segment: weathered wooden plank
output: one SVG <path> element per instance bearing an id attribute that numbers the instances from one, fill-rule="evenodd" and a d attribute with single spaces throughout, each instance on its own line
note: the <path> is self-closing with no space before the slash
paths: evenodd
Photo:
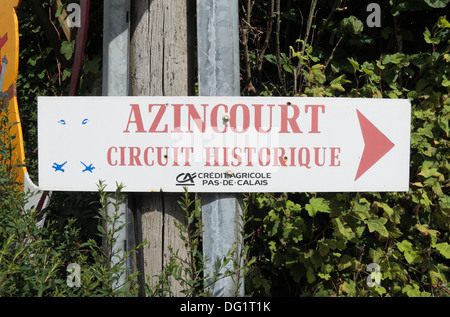
<path id="1" fill-rule="evenodd" d="M 185 246 L 184 241 L 181 240 L 179 230 L 175 224 L 175 222 L 182 225 L 185 228 L 187 224 L 185 213 L 180 207 L 177 202 L 181 197 L 181 195 L 177 193 L 164 193 L 163 199 L 164 203 L 164 221 L 163 238 L 165 251 L 163 255 L 163 263 L 165 264 L 170 261 L 170 253 L 166 251 L 171 246 L 174 252 L 178 251 L 178 256 L 182 259 L 187 259 L 188 255 Z M 173 279 L 170 280 L 173 293 L 180 296 L 183 289 L 182 285 Z"/>
<path id="2" fill-rule="evenodd" d="M 149 0 L 137 0 L 132 2 L 131 7 L 131 34 L 130 57 L 130 73 L 131 79 L 132 95 L 143 96 L 150 95 L 149 85 L 150 77 L 150 42 L 149 19 L 150 15 L 149 8 Z"/>
<path id="3" fill-rule="evenodd" d="M 175 224 L 175 221 L 185 227 L 186 221 L 185 215 L 178 205 L 177 201 L 181 195 L 174 193 L 157 193 L 143 194 L 141 193 L 134 196 L 136 203 L 135 207 L 140 215 L 141 239 L 148 242 L 139 253 L 142 257 L 142 265 L 141 269 L 145 275 L 145 279 L 151 287 L 157 285 L 159 275 L 164 267 L 170 260 L 171 253 L 169 251 L 169 246 L 183 259 L 187 259 L 187 252 L 184 243 L 181 239 L 179 234 L 179 230 Z M 171 289 L 175 296 L 181 296 L 183 289 L 179 283 L 172 279 L 170 279 Z"/>
<path id="4" fill-rule="evenodd" d="M 163 208 L 162 199 L 158 199 L 159 193 L 150 195 L 140 194 L 135 196 L 136 202 L 135 207 L 139 210 L 142 241 L 147 241 L 143 248 L 139 253 L 142 256 L 143 272 L 145 276 L 145 281 L 148 281 L 151 286 L 155 286 L 158 280 L 158 276 L 162 269 L 163 263 L 162 259 L 163 253 L 163 242 L 162 238 L 163 218 Z"/>
<path id="5" fill-rule="evenodd" d="M 193 85 L 189 82 L 192 77 L 190 64 L 189 40 L 191 35 L 188 31 L 188 17 L 189 7 L 193 2 L 189 0 L 137 0 L 132 2 L 131 19 L 131 77 L 132 95 L 139 96 L 173 96 L 190 94 L 190 89 Z M 136 195 L 136 205 L 142 224 L 142 239 L 150 242 L 143 250 L 143 273 L 150 278 L 150 286 L 154 286 L 163 266 L 170 258 L 169 245 L 182 256 L 186 255 L 185 246 L 179 235 L 175 222 L 184 223 L 184 213 L 177 203 L 180 195 L 165 193 L 149 193 Z M 180 285 L 172 281 L 172 290 L 175 296 L 182 296 L 182 289 Z"/>
<path id="6" fill-rule="evenodd" d="M 149 54 L 150 62 L 149 67 L 150 75 L 148 79 L 149 87 L 149 95 L 155 95 L 160 96 L 164 95 L 164 64 L 166 41 L 170 41 L 169 37 L 165 40 L 164 35 L 165 22 L 164 15 L 164 5 L 163 0 L 154 0 L 149 3 L 149 14 L 148 26 L 149 34 L 149 46 L 147 49 Z M 167 55 L 167 59 L 171 58 Z"/>

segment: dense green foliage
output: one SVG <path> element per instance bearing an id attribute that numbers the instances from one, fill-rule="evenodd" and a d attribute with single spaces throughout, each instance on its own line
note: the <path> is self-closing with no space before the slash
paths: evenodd
<path id="1" fill-rule="evenodd" d="M 22 1 L 18 14 L 20 39 L 18 87 L 17 92 L 24 138 L 26 162 L 31 179 L 37 184 L 37 159 L 38 155 L 37 134 L 37 96 L 60 96 L 67 95 L 69 91 L 74 55 L 75 41 L 73 31 L 69 39 L 59 26 L 63 23 L 58 19 L 62 6 L 58 7 L 55 0 L 41 0 L 45 16 L 44 18 L 53 17 L 52 21 L 48 21 L 60 42 L 53 43 L 49 40 L 50 36 L 47 33 L 30 1 Z M 98 239 L 95 234 L 96 226 L 93 220 L 99 206 L 91 204 L 99 199 L 97 194 L 83 193 L 69 193 L 55 192 L 51 201 L 51 211 L 48 216 L 58 222 L 59 228 L 63 227 L 67 218 L 75 218 L 84 230 L 80 233 L 83 237 Z M 79 85 L 77 95 L 101 95 L 102 29 L 91 27 L 86 45 L 85 57 Z M 101 5 L 91 6 L 89 25 L 103 25 L 103 6 L 101 1 Z M 66 0 L 62 4 L 68 4 Z"/>
<path id="2" fill-rule="evenodd" d="M 448 283 L 450 251 L 449 238 L 450 232 L 449 161 L 449 126 L 450 24 L 442 12 L 448 1 L 383 1 L 381 5 L 381 28 L 366 27 L 366 6 L 352 1 L 282 1 L 280 14 L 276 14 L 280 1 L 241 1 L 245 13 L 243 43 L 245 47 L 243 61 L 246 86 L 244 93 L 259 95 L 342 96 L 377 98 L 409 98 L 412 103 L 410 189 L 408 193 L 306 194 L 291 193 L 249 195 L 248 202 L 251 208 L 248 231 L 255 233 L 248 242 L 257 262 L 256 268 L 248 278 L 247 290 L 253 294 L 299 296 L 447 296 L 450 292 Z M 370 263 L 378 264 L 382 277 L 380 287 L 369 287 L 366 280 L 373 270 L 366 269 Z M 267 32 L 272 32 L 267 43 L 264 39 Z M 312 20 L 308 20 L 308 12 L 315 15 Z"/>
<path id="3" fill-rule="evenodd" d="M 243 95 L 334 96 L 378 98 L 409 98 L 412 103 L 410 189 L 407 193 L 263 193 L 245 195 L 245 206 L 246 294 L 253 296 L 449 296 L 450 244 L 449 150 L 450 18 L 445 16 L 449 0 L 380 0 L 381 27 L 368 27 L 366 6 L 373 1 L 337 0 L 240 0 L 241 29 L 241 71 Z M 32 212 L 23 214 L 20 207 L 26 197 L 15 191 L 9 167 L 2 164 L 0 170 L 0 295 L 110 295 L 113 274 L 98 246 L 101 242 L 97 235 L 98 210 L 104 210 L 105 204 L 102 194 L 56 193 L 48 210 L 48 224 L 42 232 L 34 228 L 39 216 Z M 27 163 L 33 178 L 37 169 L 36 95 L 67 95 L 70 81 L 74 42 L 67 39 L 57 25 L 57 8 L 50 10 L 55 28 L 59 30 L 59 48 L 64 60 L 55 52 L 28 1 L 23 1 L 19 14 L 21 41 L 18 93 L 26 145 Z M 178 259 L 176 251 L 166 273 L 181 279 L 180 263 L 186 261 L 188 277 L 184 279 L 191 295 L 205 295 L 201 256 L 201 227 L 196 221 L 201 213 L 196 200 L 193 214 L 187 212 L 190 228 L 180 230 L 190 251 L 190 259 Z M 101 86 L 101 29 L 91 27 L 79 95 L 97 95 Z M 83 289 L 70 289 L 64 282 L 67 264 L 75 261 L 80 264 L 89 263 L 91 268 L 83 268 Z M 153 295 L 171 295 L 166 276 L 161 276 L 161 286 L 146 293 Z M 92 6 L 90 25 L 102 25 L 102 6 Z M 379 266 L 381 277 L 380 287 L 368 285 L 367 278 L 377 280 L 370 267 L 371 262 Z M 186 196 L 180 205 L 187 210 L 193 202 Z M 0 157 L 6 157 L 8 146 L 2 144 Z M 21 243 L 29 236 L 30 243 Z M 36 267 L 45 268 L 37 273 Z"/>
<path id="4" fill-rule="evenodd" d="M 115 259 L 118 251 L 111 252 L 117 238 L 117 232 L 123 224 L 118 224 L 117 206 L 113 215 L 107 216 L 105 212 L 108 201 L 100 183 L 98 193 L 53 193 L 50 207 L 45 211 L 46 219 L 45 224 L 41 229 L 40 222 L 44 214 L 22 208 L 29 197 L 20 191 L 19 186 L 15 181 L 15 168 L 8 163 L 12 152 L 10 128 L 13 123 L 7 121 L 7 116 L 2 112 L 0 137 L 0 296 L 128 296 L 136 293 L 136 279 L 132 274 L 120 284 L 117 279 L 125 273 L 124 264 L 126 258 Z M 69 42 L 62 31 L 58 27 L 57 10 L 52 11 L 48 1 L 41 2 L 56 19 L 52 20 L 55 32 L 60 32 L 60 42 L 50 44 L 48 37 L 30 1 L 23 1 L 19 11 L 20 55 L 18 85 L 18 100 L 23 129 L 28 171 L 37 184 L 37 96 L 46 95 L 54 96 L 67 95 L 69 89 L 73 59 L 74 41 Z M 90 39 L 87 44 L 86 55 L 79 87 L 79 94 L 97 94 L 101 84 L 101 30 L 93 28 L 90 33 Z M 80 287 L 71 285 L 69 280 L 76 281 L 70 269 L 71 262 L 80 265 Z M 92 15 L 91 23 L 102 23 L 102 5 L 91 8 Z M 60 60 L 61 55 L 54 52 L 58 48 L 64 55 L 65 60 Z"/>
<path id="5" fill-rule="evenodd" d="M 121 256 L 112 246 L 116 244 L 118 230 L 124 225 L 119 222 L 118 203 L 113 207 L 114 211 L 111 215 L 107 215 L 106 208 L 109 203 L 103 190 L 103 185 L 99 183 L 98 210 L 93 220 L 99 228 L 97 233 L 104 242 L 104 247 L 92 238 L 87 238 L 82 233 L 82 228 L 75 218 L 66 218 L 63 224 L 49 218 L 42 224 L 43 213 L 32 210 L 25 210 L 23 207 L 29 196 L 21 191 L 16 179 L 16 167 L 10 164 L 11 142 L 13 136 L 9 134 L 11 123 L 2 114 L 0 134 L 0 203 L 0 297 L 71 296 L 75 297 L 82 296 L 128 296 L 136 294 L 136 280 L 133 274 L 120 281 L 120 276 L 126 276 L 125 263 L 128 255 Z M 79 274 L 71 268 L 75 264 L 79 266 Z M 120 186 L 115 199 L 120 202 Z"/>

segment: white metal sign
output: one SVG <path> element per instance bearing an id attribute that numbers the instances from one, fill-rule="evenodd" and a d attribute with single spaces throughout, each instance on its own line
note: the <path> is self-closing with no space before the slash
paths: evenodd
<path id="1" fill-rule="evenodd" d="M 305 192 L 407 191 L 409 187 L 410 117 L 411 106 L 409 100 L 343 98 L 258 97 L 38 97 L 39 185 L 41 189 L 57 191 L 96 191 L 99 180 L 103 180 L 109 191 L 114 191 L 117 183 L 123 183 L 128 192 L 146 192 L 153 191 L 180 192 L 187 186 L 191 192 Z"/>

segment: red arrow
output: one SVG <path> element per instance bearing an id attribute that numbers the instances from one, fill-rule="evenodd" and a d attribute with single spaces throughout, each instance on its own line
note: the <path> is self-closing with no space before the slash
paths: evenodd
<path id="1" fill-rule="evenodd" d="M 365 146 L 360 163 L 356 176 L 355 181 L 365 173 L 369 169 L 376 163 L 388 152 L 394 147 L 394 144 L 382 133 L 363 115 L 357 110 L 357 112 L 364 140 Z"/>

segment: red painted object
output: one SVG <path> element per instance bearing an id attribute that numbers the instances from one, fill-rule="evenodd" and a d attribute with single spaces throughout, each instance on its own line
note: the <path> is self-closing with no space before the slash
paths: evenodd
<path id="1" fill-rule="evenodd" d="M 365 146 L 355 180 L 356 181 L 360 177 L 377 162 L 388 152 L 394 147 L 394 144 L 382 133 L 363 115 L 357 109 L 357 112 L 364 140 Z"/>
<path id="2" fill-rule="evenodd" d="M 71 96 L 75 96 L 78 86 L 81 74 L 85 52 L 86 43 L 87 37 L 88 25 L 90 4 L 90 0 L 81 0 L 80 4 L 81 12 L 81 27 L 78 29 L 76 37 L 75 56 L 72 74 L 70 87 L 69 94 Z"/>

